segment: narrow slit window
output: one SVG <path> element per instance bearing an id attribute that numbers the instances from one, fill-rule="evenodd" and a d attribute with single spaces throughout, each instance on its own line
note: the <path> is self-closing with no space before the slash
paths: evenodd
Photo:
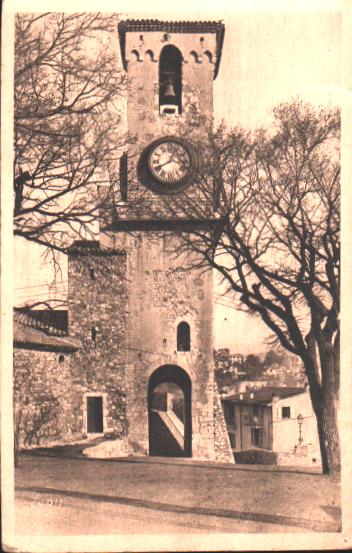
<path id="1" fill-rule="evenodd" d="M 127 200 L 128 178 L 128 157 L 127 153 L 123 153 L 123 154 L 120 159 L 119 171 L 120 183 L 120 189 L 121 201 L 126 202 Z"/>
<path id="2" fill-rule="evenodd" d="M 187 352 L 185 351 L 190 351 L 190 327 L 188 323 L 186 322 L 182 322 L 178 325 L 177 330 L 177 350 Z"/>
<path id="3" fill-rule="evenodd" d="M 94 325 L 91 329 L 91 338 L 93 342 L 95 342 L 97 337 L 97 330 L 95 326 Z"/>

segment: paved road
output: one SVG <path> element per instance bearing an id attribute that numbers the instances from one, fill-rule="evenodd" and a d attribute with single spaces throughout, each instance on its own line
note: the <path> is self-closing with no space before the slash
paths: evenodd
<path id="1" fill-rule="evenodd" d="M 92 460 L 25 456 L 21 468 L 16 471 L 16 530 L 22 534 L 87 534 L 154 533 L 277 532 L 339 531 L 339 487 L 337 481 L 322 475 L 260 470 L 242 470 L 238 467 L 197 466 L 158 462 L 112 462 Z"/>
<path id="2" fill-rule="evenodd" d="M 133 505 L 87 500 L 45 492 L 37 493 L 19 492 L 16 496 L 16 529 L 21 534 L 29 535 L 38 533 L 46 535 L 89 534 L 151 534 L 174 533 L 234 533 L 245 532 L 249 533 L 272 532 L 300 532 L 305 531 L 300 526 L 289 526 L 217 516 L 157 510 Z"/>

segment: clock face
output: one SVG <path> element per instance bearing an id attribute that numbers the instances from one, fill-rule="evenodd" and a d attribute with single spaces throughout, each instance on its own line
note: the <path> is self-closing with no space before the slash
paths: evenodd
<path id="1" fill-rule="evenodd" d="M 142 152 L 139 158 L 137 167 L 138 175 L 140 182 L 153 191 L 159 194 L 165 194 L 169 195 L 177 194 L 183 190 L 194 182 L 197 166 L 197 155 L 194 146 L 189 141 L 177 136 L 168 135 L 159 138 L 150 143 Z"/>
<path id="2" fill-rule="evenodd" d="M 178 183 L 185 179 L 191 167 L 191 158 L 187 148 L 180 141 L 166 140 L 154 146 L 149 155 L 148 165 L 152 175 L 155 178 L 161 183 L 167 184 Z"/>

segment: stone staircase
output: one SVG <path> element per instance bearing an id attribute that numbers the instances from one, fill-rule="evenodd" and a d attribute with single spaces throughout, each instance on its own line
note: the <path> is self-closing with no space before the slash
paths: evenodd
<path id="1" fill-rule="evenodd" d="M 169 417 L 163 417 L 162 413 L 166 414 L 166 412 L 158 411 L 153 410 L 151 414 L 151 421 L 152 429 L 150 455 L 166 456 L 173 457 L 180 457 L 184 456 L 183 438 L 181 446 L 180 442 L 169 429 L 171 426 Z"/>
<path id="2" fill-rule="evenodd" d="M 184 430 L 182 422 L 178 418 L 171 410 L 166 411 L 158 411 L 160 417 L 167 428 L 172 435 L 178 443 L 181 448 L 185 447 L 184 446 Z"/>
<path id="3" fill-rule="evenodd" d="M 167 409 L 167 415 L 168 413 L 169 417 L 174 424 L 175 426 L 181 434 L 183 437 L 184 435 L 184 424 L 182 421 L 174 411 L 169 409 L 168 411 Z"/>

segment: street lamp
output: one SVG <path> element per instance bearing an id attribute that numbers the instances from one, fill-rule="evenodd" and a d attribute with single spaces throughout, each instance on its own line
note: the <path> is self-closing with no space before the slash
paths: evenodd
<path id="1" fill-rule="evenodd" d="M 297 417 L 297 419 L 299 427 L 299 440 L 298 440 L 300 445 L 302 444 L 303 440 L 302 435 L 302 431 L 303 417 L 300 413 Z"/>

